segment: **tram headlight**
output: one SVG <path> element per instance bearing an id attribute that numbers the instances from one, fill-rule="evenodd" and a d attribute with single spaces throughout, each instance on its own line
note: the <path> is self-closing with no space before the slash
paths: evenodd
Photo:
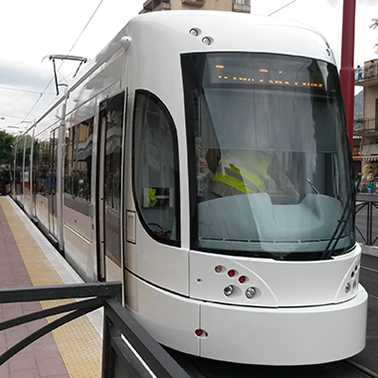
<path id="1" fill-rule="evenodd" d="M 211 37 L 205 37 L 202 39 L 202 43 L 206 46 L 210 46 L 214 41 Z"/>
<path id="2" fill-rule="evenodd" d="M 252 287 L 248 287 L 245 292 L 246 297 L 249 299 L 250 299 L 254 298 L 257 292 L 256 288 Z"/>
<path id="3" fill-rule="evenodd" d="M 220 265 L 216 265 L 214 269 L 216 273 L 221 273 L 222 272 L 224 268 Z"/>
<path id="4" fill-rule="evenodd" d="M 351 287 L 351 286 L 350 282 L 348 282 L 345 287 L 345 293 L 348 293 L 350 291 Z"/>
<path id="5" fill-rule="evenodd" d="M 234 286 L 233 285 L 229 285 L 224 288 L 224 292 L 225 296 L 229 297 L 230 296 L 233 294 L 234 290 Z"/>
<path id="6" fill-rule="evenodd" d="M 191 28 L 193 29 L 190 29 L 189 33 L 193 36 L 196 37 L 200 35 L 200 33 L 199 29 L 195 28 Z"/>

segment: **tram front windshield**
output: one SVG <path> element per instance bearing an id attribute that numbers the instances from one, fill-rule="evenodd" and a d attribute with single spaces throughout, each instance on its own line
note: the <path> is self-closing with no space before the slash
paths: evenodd
<path id="1" fill-rule="evenodd" d="M 352 196 L 353 187 L 340 88 L 336 67 L 330 63 L 308 58 L 258 53 L 198 53 L 182 55 L 182 64 L 187 132 L 191 205 L 191 244 L 193 249 L 211 252 L 249 256 L 302 260 L 324 258 L 324 251 L 329 251 L 329 256 L 345 253 L 351 250 L 355 242 L 352 210 L 347 208 Z"/>

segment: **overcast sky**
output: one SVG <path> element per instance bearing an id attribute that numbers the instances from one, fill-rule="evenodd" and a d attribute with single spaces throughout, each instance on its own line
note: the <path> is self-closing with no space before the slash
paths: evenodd
<path id="1" fill-rule="evenodd" d="M 2 130 L 9 125 L 28 126 L 27 122 L 20 124 L 24 119 L 31 120 L 37 118 L 55 98 L 55 90 L 52 82 L 45 94 L 36 105 L 36 102 L 52 78 L 52 64 L 48 59 L 41 61 L 48 54 L 69 54 L 93 58 L 128 21 L 139 13 L 145 0 L 103 0 L 96 13 L 78 41 L 78 37 L 100 3 L 100 0 L 14 0 L 10 1 L 0 0 L 0 27 L 0 111 L 0 126 Z M 317 29 L 326 37 L 334 51 L 339 66 L 340 64 L 343 0 L 297 0 L 273 15 L 276 17 L 291 19 L 305 23 Z M 376 57 L 374 44 L 378 42 L 378 29 L 368 28 L 372 23 L 372 18 L 378 18 L 377 0 L 356 0 L 355 66 Z M 291 2 L 293 0 L 251 0 L 251 14 L 268 15 Z M 61 69 L 62 75 L 68 79 L 76 67 L 66 62 Z"/>

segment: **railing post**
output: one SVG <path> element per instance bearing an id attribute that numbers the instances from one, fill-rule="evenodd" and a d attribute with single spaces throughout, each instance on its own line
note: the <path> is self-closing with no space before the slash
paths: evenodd
<path id="1" fill-rule="evenodd" d="M 103 333 L 103 345 L 102 368 L 102 378 L 110 378 L 114 377 L 114 372 L 115 358 L 111 344 L 111 339 L 110 322 L 108 317 L 106 313 L 106 306 L 104 309 Z"/>

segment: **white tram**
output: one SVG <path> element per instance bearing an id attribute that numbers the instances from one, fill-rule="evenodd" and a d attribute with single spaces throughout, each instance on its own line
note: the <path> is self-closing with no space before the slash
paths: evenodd
<path id="1" fill-rule="evenodd" d="M 322 36 L 311 28 L 282 20 L 221 12 L 190 11 L 178 12 L 170 11 L 143 15 L 132 19 L 71 84 L 50 109 L 16 142 L 15 153 L 13 197 L 57 245 L 80 274 L 88 281 L 123 280 L 125 302 L 137 319 L 160 343 L 187 353 L 213 359 L 252 364 L 281 365 L 315 364 L 343 359 L 359 353 L 365 346 L 367 294 L 359 282 L 361 248 L 355 242 L 352 202 L 354 186 L 339 80 L 332 51 Z"/>

